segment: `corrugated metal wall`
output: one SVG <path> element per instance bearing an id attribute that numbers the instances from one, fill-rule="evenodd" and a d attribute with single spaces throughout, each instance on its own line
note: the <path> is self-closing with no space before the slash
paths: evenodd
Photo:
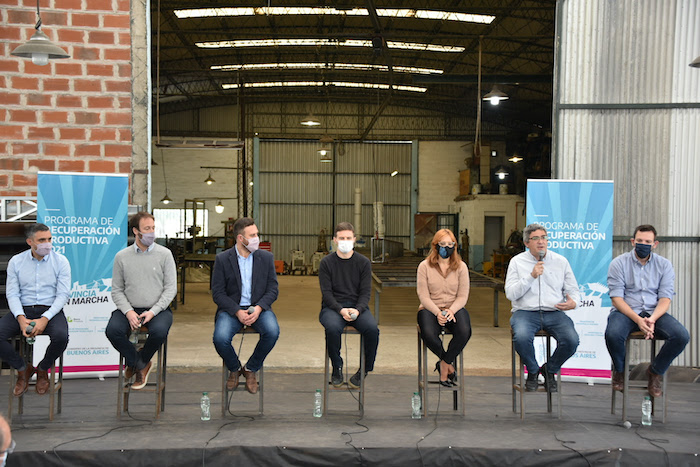
<path id="1" fill-rule="evenodd" d="M 337 145 L 333 163 L 320 163 L 317 151 L 320 147 L 318 141 L 294 141 L 260 140 L 258 197 L 259 205 L 256 209 L 262 239 L 271 241 L 276 259 L 290 262 L 292 249 L 304 250 L 307 261 L 317 248 L 320 230 L 326 229 L 328 247 L 335 223 L 343 221 L 354 222 L 353 210 L 355 187 L 361 188 L 363 205 L 361 235 L 369 239 L 374 230 L 372 202 L 383 201 L 385 208 L 386 238 L 404 243 L 405 248 L 409 248 L 411 211 L 410 204 L 411 169 L 411 142 L 386 143 L 374 142 L 363 143 L 343 142 L 342 150 Z M 395 170 L 400 173 L 393 177 L 389 174 Z"/>
<path id="2" fill-rule="evenodd" d="M 695 0 L 623 0 L 612 2 L 605 0 L 558 0 L 557 38 L 554 115 L 554 176 L 563 179 L 613 179 L 615 183 L 615 213 L 614 234 L 620 239 L 614 243 L 614 256 L 628 251 L 632 246 L 621 238 L 630 238 L 635 226 L 644 223 L 654 224 L 663 240 L 657 252 L 673 261 L 676 273 L 676 294 L 670 312 L 687 327 L 691 335 L 691 342 L 674 364 L 699 366 L 700 248 L 700 70 L 687 66 L 700 52 L 700 3 Z M 645 345 L 643 354 L 638 347 L 632 355 L 634 362 L 649 359 Z"/>

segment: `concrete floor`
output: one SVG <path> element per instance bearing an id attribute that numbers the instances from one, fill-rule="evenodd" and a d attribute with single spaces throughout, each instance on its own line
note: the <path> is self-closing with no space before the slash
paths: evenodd
<path id="1" fill-rule="evenodd" d="M 265 362 L 266 368 L 278 372 L 322 372 L 325 340 L 323 329 L 318 319 L 321 303 L 321 295 L 317 276 L 288 276 L 279 276 L 279 297 L 273 306 L 281 328 L 281 337 Z M 212 337 L 216 307 L 212 300 L 207 282 L 187 282 L 186 287 L 186 303 L 178 305 L 169 337 L 168 358 L 169 371 L 185 371 L 220 370 L 221 361 L 212 344 Z M 493 327 L 493 290 L 489 288 L 472 288 L 467 306 L 472 322 L 472 337 L 465 349 L 465 373 L 470 375 L 505 376 L 510 374 L 510 335 L 508 321 L 510 317 L 510 303 L 501 292 L 499 300 L 500 328 Z M 415 375 L 417 370 L 416 314 L 419 303 L 414 288 L 387 288 L 381 295 L 380 340 L 375 369 L 377 374 Z M 349 360 L 348 369 L 354 368 L 358 359 L 359 339 L 355 336 L 348 336 Z M 244 341 L 241 354 L 243 363 L 249 357 L 257 340 L 248 336 Z M 234 342 L 238 349 L 241 337 L 235 337 Z M 369 307 L 374 307 L 374 292 Z"/>

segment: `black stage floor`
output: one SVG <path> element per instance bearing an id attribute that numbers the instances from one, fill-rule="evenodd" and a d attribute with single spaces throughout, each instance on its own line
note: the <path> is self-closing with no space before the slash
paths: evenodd
<path id="1" fill-rule="evenodd" d="M 236 416 L 220 417 L 221 373 L 170 373 L 168 377 L 166 408 L 159 421 L 154 421 L 154 393 L 131 393 L 130 414 L 116 419 L 117 379 L 65 380 L 63 411 L 53 422 L 48 422 L 48 397 L 35 395 L 32 386 L 25 397 L 24 415 L 13 414 L 12 428 L 17 447 L 8 460 L 8 466 L 191 466 L 368 465 L 372 466 L 469 465 L 691 465 L 700 466 L 700 387 L 693 383 L 669 383 L 668 417 L 665 425 L 656 420 L 651 427 L 640 427 L 642 391 L 632 392 L 629 414 L 632 429 L 621 426 L 619 407 L 617 416 L 610 413 L 610 386 L 563 383 L 563 414 L 561 420 L 546 412 L 545 393 L 528 394 L 525 421 L 512 411 L 510 377 L 466 377 L 467 411 L 465 418 L 452 413 L 452 393 L 441 391 L 439 413 L 420 420 L 411 420 L 410 398 L 416 387 L 416 377 L 373 374 L 368 375 L 364 418 L 347 414 L 336 414 L 317 419 L 312 417 L 313 393 L 322 380 L 321 374 L 267 373 L 265 380 L 265 416 L 257 416 L 257 398 L 240 389 L 232 395 L 231 410 Z M 348 392 L 332 392 L 331 409 L 351 409 L 358 406 Z M 199 399 L 203 390 L 208 390 L 212 399 L 212 420 L 200 421 Z M 438 403 L 438 386 L 431 386 L 431 407 Z M 0 387 L 8 388 L 8 375 L 0 377 Z M 7 390 L 1 390 L 0 404 L 7 404 Z"/>

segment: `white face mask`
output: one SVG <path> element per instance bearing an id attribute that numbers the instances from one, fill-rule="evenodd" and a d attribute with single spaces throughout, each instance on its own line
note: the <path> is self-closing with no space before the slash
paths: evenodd
<path id="1" fill-rule="evenodd" d="M 338 242 L 337 240 L 338 247 L 338 251 L 344 254 L 346 254 L 352 251 L 354 247 L 354 241 L 352 240 L 339 240 Z"/>
<path id="2" fill-rule="evenodd" d="M 259 237 L 253 237 L 251 238 L 247 238 L 248 243 L 249 244 L 245 245 L 249 252 L 253 253 L 254 252 L 259 249 L 259 244 L 260 240 Z"/>
<path id="3" fill-rule="evenodd" d="M 38 255 L 43 257 L 49 254 L 52 250 L 52 243 L 50 242 L 43 242 L 45 243 L 41 243 L 37 244 L 36 252 Z"/>

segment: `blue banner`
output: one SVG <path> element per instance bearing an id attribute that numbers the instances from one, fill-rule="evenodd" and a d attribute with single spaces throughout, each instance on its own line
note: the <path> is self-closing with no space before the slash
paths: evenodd
<path id="1" fill-rule="evenodd" d="M 72 285 L 70 298 L 64 309 L 69 325 L 69 344 L 65 354 L 65 372 L 104 374 L 106 370 L 117 370 L 118 354 L 106 338 L 104 331 L 112 311 L 116 308 L 111 298 L 111 287 L 113 260 L 117 252 L 125 247 L 127 242 L 128 200 L 128 175 L 46 172 L 38 172 L 37 221 L 46 224 L 51 230 L 54 250 L 66 256 L 71 266 Z"/>
<path id="2" fill-rule="evenodd" d="M 613 216 L 614 212 L 613 197 L 614 183 L 608 181 L 528 180 L 526 224 L 537 223 L 546 227 L 548 238 L 548 249 L 565 256 L 569 262 L 579 285 L 581 299 L 576 309 L 567 312 L 574 322 L 580 338 L 580 343 L 576 354 L 565 363 L 562 375 L 610 378 L 610 359 L 604 341 L 604 333 L 611 304 L 607 286 L 607 271 L 612 258 Z"/>

